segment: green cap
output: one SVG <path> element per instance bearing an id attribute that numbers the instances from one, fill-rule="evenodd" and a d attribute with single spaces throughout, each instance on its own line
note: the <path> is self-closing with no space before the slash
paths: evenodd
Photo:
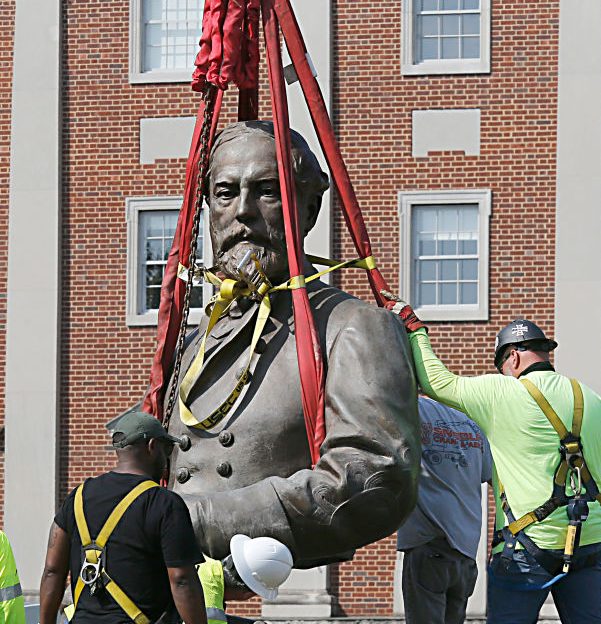
<path id="1" fill-rule="evenodd" d="M 143 439 L 162 439 L 176 444 L 180 442 L 179 438 L 169 435 L 159 420 L 147 413 L 140 411 L 132 411 L 125 414 L 115 422 L 110 423 L 113 437 L 113 447 L 118 448 L 123 448 L 136 442 Z M 121 434 L 125 437 L 119 437 L 118 441 L 114 441 L 116 434 Z"/>

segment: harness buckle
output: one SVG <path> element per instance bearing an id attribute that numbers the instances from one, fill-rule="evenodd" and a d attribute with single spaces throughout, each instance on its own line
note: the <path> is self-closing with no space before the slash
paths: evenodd
<path id="1" fill-rule="evenodd" d="M 576 467 L 575 463 L 577 459 L 583 459 L 583 449 L 580 438 L 570 434 L 560 441 L 559 451 L 562 458 L 567 463 L 570 468 L 575 469 Z"/>
<path id="2" fill-rule="evenodd" d="M 582 481 L 581 470 L 579 466 L 577 466 L 570 471 L 570 484 L 573 491 L 576 496 L 580 496 L 582 491 Z M 576 479 L 574 476 L 576 473 Z"/>
<path id="3" fill-rule="evenodd" d="M 86 561 L 82 566 L 80 573 L 80 577 L 84 584 L 88 586 L 92 586 L 96 583 L 100 576 L 101 563 L 100 560 L 96 563 Z"/>
<path id="4" fill-rule="evenodd" d="M 236 267 L 238 279 L 246 284 L 251 292 L 251 298 L 257 300 L 261 300 L 272 287 L 271 283 L 265 274 L 261 265 L 256 255 L 249 249 Z"/>

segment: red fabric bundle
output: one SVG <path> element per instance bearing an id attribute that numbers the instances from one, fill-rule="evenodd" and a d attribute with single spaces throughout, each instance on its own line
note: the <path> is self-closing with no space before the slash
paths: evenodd
<path id="1" fill-rule="evenodd" d="M 201 92 L 208 81 L 224 91 L 232 82 L 242 89 L 256 89 L 258 82 L 259 46 L 258 37 L 260 6 L 260 0 L 205 0 L 203 23 L 203 30 L 200 42 L 200 49 L 195 60 L 195 69 L 192 79 L 192 89 Z"/>

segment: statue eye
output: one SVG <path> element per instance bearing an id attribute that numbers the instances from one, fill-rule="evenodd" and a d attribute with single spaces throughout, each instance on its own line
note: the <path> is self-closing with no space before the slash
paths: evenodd
<path id="1" fill-rule="evenodd" d="M 233 188 L 226 187 L 218 187 L 215 191 L 214 195 L 219 199 L 228 200 L 234 198 L 236 194 Z"/>
<path id="2" fill-rule="evenodd" d="M 269 183 L 265 183 L 261 185 L 261 195 L 268 197 L 279 198 L 280 194 L 279 184 L 270 182 Z"/>

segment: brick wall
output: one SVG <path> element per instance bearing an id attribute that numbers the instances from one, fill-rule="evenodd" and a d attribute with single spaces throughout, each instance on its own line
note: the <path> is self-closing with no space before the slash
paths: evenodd
<path id="1" fill-rule="evenodd" d="M 0 0 L 0 7 L 0 526 L 3 526 L 4 494 L 4 422 L 6 325 L 7 277 L 8 245 L 8 223 L 10 155 L 11 117 L 12 89 L 12 69 L 15 5 L 14 0 Z"/>
<path id="2" fill-rule="evenodd" d="M 491 225 L 491 310 L 489 323 L 437 323 L 430 326 L 432 339 L 453 370 L 467 374 L 491 371 L 490 352 L 497 327 L 519 314 L 532 315 L 547 329 L 553 332 L 555 169 L 558 1 L 530 3 L 502 0 L 493 2 L 491 75 L 423 77 L 400 77 L 400 3 L 396 0 L 337 0 L 334 4 L 334 104 L 336 127 L 365 215 L 380 266 L 392 286 L 398 282 L 398 223 L 397 194 L 399 190 L 489 188 L 494 192 Z M 60 475 L 62 496 L 79 481 L 112 466 L 112 456 L 106 449 L 105 422 L 142 397 L 155 344 L 155 328 L 128 328 L 125 323 L 126 253 L 125 199 L 130 196 L 180 195 L 183 189 L 185 162 L 180 159 L 139 165 L 138 132 L 140 117 L 194 114 L 199 99 L 186 84 L 132 85 L 128 83 L 129 0 L 64 0 L 63 133 L 63 234 Z M 359 551 L 353 562 L 332 567 L 332 586 L 338 590 L 339 612 L 346 615 L 391 615 L 395 551 L 392 537 Z M 480 157 L 467 157 L 458 153 L 440 153 L 417 159 L 411 158 L 411 113 L 412 109 L 476 107 L 482 109 L 482 145 Z M 334 218 L 335 256 L 355 257 L 339 217 Z M 365 281 L 350 271 L 339 278 L 341 286 L 362 297 L 371 298 Z M 232 605 L 232 611 L 246 616 L 260 613 L 257 600 L 245 605 Z M 3 2 L 0 9 L 2 23 L 12 21 L 11 3 Z M 10 98 L 10 71 L 0 86 L 0 97 Z M 0 293 L 4 287 L 4 246 L 0 239 Z M 0 176 L 7 176 L 7 155 L 0 143 Z M 4 313 L 4 300 L 0 300 L 0 318 Z M 1 124 L 10 122 L 0 113 Z"/>
<path id="3" fill-rule="evenodd" d="M 495 0 L 492 4 L 492 71 L 489 75 L 402 77 L 400 72 L 401 4 L 398 0 L 337 0 L 334 12 L 334 107 L 337 133 L 365 215 L 377 261 L 390 285 L 398 285 L 399 223 L 397 197 L 398 191 L 482 188 L 493 190 L 490 238 L 490 322 L 432 323 L 429 331 L 435 348 L 452 370 L 466 375 L 493 372 L 491 354 L 497 329 L 519 315 L 531 316 L 553 334 L 557 102 L 557 68 L 559 1 L 525 3 L 514 0 Z M 339 566 L 340 612 L 346 615 L 390 615 L 392 611 L 392 576 L 394 564 L 394 541 L 389 539 L 361 550 L 353 562 Z M 430 154 L 426 159 L 411 157 L 411 112 L 415 109 L 440 109 L 445 108 L 481 108 L 481 156 L 467 156 L 455 152 Z M 340 215 L 334 221 L 336 257 L 351 258 L 355 253 Z M 349 271 L 338 280 L 342 287 L 362 297 L 371 297 L 365 278 Z"/>

